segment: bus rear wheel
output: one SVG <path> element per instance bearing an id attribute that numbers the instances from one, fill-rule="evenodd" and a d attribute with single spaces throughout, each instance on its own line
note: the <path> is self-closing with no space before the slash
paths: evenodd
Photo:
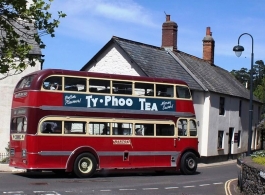
<path id="1" fill-rule="evenodd" d="M 96 170 L 97 164 L 97 162 L 94 156 L 90 153 L 81 153 L 76 159 L 74 165 L 74 173 L 80 178 L 85 178 L 92 177 Z"/>
<path id="2" fill-rule="evenodd" d="M 188 152 L 184 153 L 184 154 L 181 159 L 181 168 L 180 168 L 182 173 L 186 175 L 190 175 L 195 174 L 195 173 L 197 169 L 197 158 L 195 154 L 191 152 Z"/>

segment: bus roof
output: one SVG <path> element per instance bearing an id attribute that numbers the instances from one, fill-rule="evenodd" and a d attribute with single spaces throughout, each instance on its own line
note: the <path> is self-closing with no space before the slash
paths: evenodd
<path id="1" fill-rule="evenodd" d="M 100 73 L 81 71 L 70 70 L 56 69 L 43 69 L 45 70 L 41 70 L 33 72 L 23 77 L 22 79 L 30 75 L 38 75 L 43 79 L 51 75 L 67 75 L 71 76 L 90 77 L 103 78 L 114 79 L 133 80 L 133 81 L 158 82 L 162 83 L 179 84 L 187 85 L 187 83 L 181 80 L 176 79 L 160 78 L 159 77 L 155 78 L 138 76 L 122 75 L 112 74 Z"/>

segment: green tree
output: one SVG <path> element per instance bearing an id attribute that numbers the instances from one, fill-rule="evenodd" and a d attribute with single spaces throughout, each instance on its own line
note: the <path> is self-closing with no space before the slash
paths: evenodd
<path id="1" fill-rule="evenodd" d="M 64 17 L 67 15 L 58 10 L 58 15 L 56 19 L 52 19 L 52 14 L 47 11 L 50 9 L 51 2 L 54 0 L 1 0 L 0 3 L 0 73 L 5 76 L 0 79 L 0 80 L 6 77 L 14 74 L 18 74 L 22 72 L 29 66 L 35 66 L 35 60 L 40 58 L 38 57 L 40 56 L 28 55 L 32 48 L 32 44 L 38 44 L 40 48 L 44 48 L 44 44 L 40 37 L 46 35 L 55 36 L 55 30 L 59 25 L 59 19 Z"/>
<path id="2" fill-rule="evenodd" d="M 239 70 L 232 70 L 230 73 L 235 76 L 235 77 L 238 81 L 244 85 L 247 83 L 249 83 L 250 77 L 250 73 L 248 69 L 246 68 L 242 68 Z"/>
<path id="3" fill-rule="evenodd" d="M 258 60 L 258 62 L 257 60 L 253 66 L 253 89 L 257 89 L 255 88 L 262 83 L 262 79 L 264 78 L 265 68 L 264 62 L 262 60 Z"/>

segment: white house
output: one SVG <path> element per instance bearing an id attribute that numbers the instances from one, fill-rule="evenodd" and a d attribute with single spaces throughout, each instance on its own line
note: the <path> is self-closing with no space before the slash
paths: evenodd
<path id="1" fill-rule="evenodd" d="M 223 160 L 236 157 L 240 154 L 247 151 L 248 139 L 249 101 L 249 91 L 227 71 L 219 67 L 214 64 L 214 46 L 215 42 L 210 31 L 210 26 L 206 30 L 206 35 L 203 40 L 203 57 L 202 59 L 178 50 L 177 47 L 177 35 L 178 27 L 176 23 L 170 20 L 170 16 L 168 14 L 166 20 L 162 26 L 162 47 L 153 46 L 138 42 L 117 37 L 112 37 L 110 41 L 80 70 L 83 71 L 142 76 L 154 77 L 173 78 L 180 79 L 186 81 L 191 88 L 195 109 L 199 134 L 199 150 L 201 157 L 201 162 L 211 162 Z M 261 148 L 260 137 L 260 133 L 256 129 L 259 119 L 261 102 L 254 97 L 253 108 L 252 145 L 253 150 Z"/>
<path id="2" fill-rule="evenodd" d="M 41 62 L 37 60 L 35 66 L 33 67 L 29 66 L 26 70 L 19 74 L 11 76 L 4 78 L 7 74 L 0 74 L 0 90 L 2 93 L 1 92 L 0 111 L 0 144 L 0 153 L 6 153 L 5 147 L 9 146 L 8 145 L 10 133 L 10 125 L 11 107 L 14 89 L 21 77 L 34 71 L 40 70 L 42 66 Z M 40 59 L 41 57 L 41 51 L 38 45 L 33 43 L 33 47 L 29 54 L 32 55 L 37 55 Z"/>

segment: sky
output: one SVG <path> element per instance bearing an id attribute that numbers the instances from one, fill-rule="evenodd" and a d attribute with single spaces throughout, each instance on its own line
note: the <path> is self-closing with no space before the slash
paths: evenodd
<path id="1" fill-rule="evenodd" d="M 61 11 L 67 14 L 66 18 L 62 18 L 53 38 L 48 35 L 41 37 L 47 47 L 41 51 L 45 60 L 43 66 L 44 69 L 53 68 L 75 70 L 79 70 L 114 36 L 146 44 L 160 47 L 162 42 L 162 25 L 166 20 L 166 14 L 170 16 L 171 21 L 176 22 L 178 26 L 177 45 L 178 50 L 200 58 L 202 58 L 203 50 L 203 43 L 202 41 L 206 34 L 206 28 L 211 27 L 212 36 L 215 41 L 215 49 L 214 64 L 228 71 L 244 68 L 251 69 L 251 60 L 252 46 L 253 44 L 254 61 L 261 60 L 265 61 L 265 0 L 53 0 L 50 11 L 57 20 L 57 11 Z M 244 35 L 239 39 L 240 43 L 245 49 L 241 57 L 237 57 L 233 51 L 233 47 L 237 45 L 239 36 L 244 33 L 248 33 L 252 36 Z"/>

